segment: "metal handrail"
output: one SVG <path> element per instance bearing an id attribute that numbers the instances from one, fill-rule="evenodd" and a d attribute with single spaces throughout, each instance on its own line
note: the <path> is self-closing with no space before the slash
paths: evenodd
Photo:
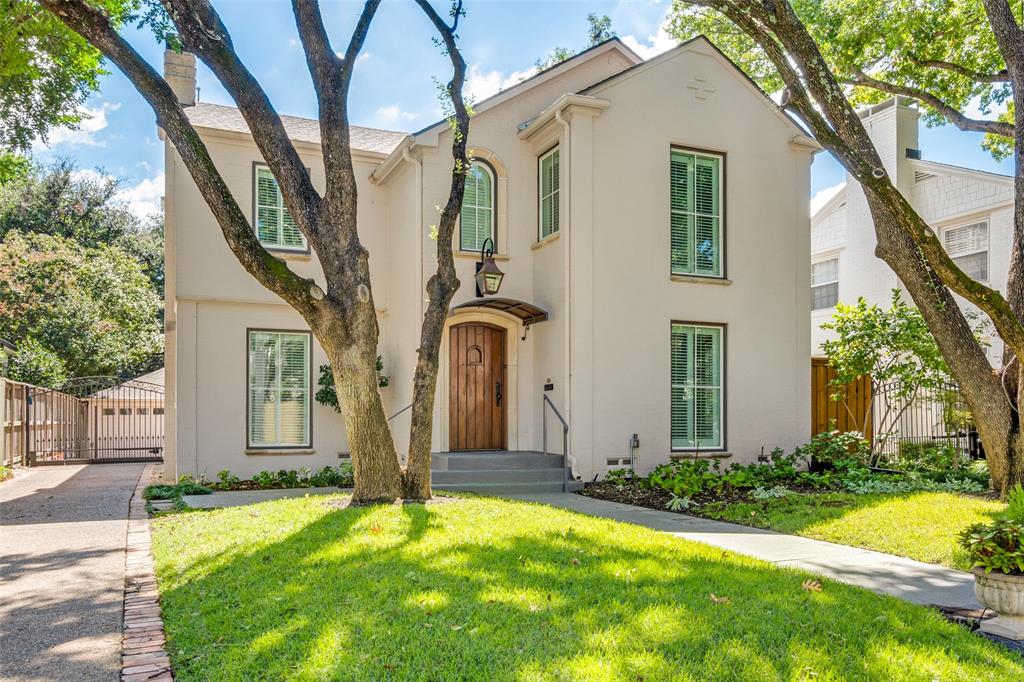
<path id="1" fill-rule="evenodd" d="M 389 422 L 399 415 L 413 407 L 413 403 L 411 403 L 400 410 L 389 417 L 388 417 L 387 421 Z"/>
<path id="2" fill-rule="evenodd" d="M 568 492 L 568 487 L 569 473 L 572 463 L 576 460 L 570 456 L 568 444 L 569 425 L 557 408 L 547 395 L 544 393 L 542 407 L 542 449 L 545 456 L 548 454 L 546 421 L 547 421 L 547 407 L 550 407 L 552 411 L 562 425 L 563 431 L 563 492 Z"/>

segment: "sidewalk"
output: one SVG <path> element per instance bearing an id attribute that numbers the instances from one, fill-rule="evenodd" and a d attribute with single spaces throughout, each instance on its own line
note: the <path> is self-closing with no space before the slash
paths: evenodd
<path id="1" fill-rule="evenodd" d="M 566 493 L 509 496 L 517 499 L 545 504 L 586 514 L 635 524 L 670 533 L 675 536 L 719 547 L 729 551 L 761 559 L 778 565 L 799 568 L 823 576 L 916 603 L 968 608 L 981 608 L 974 595 L 974 578 L 969 573 L 883 553 L 723 522 L 600 500 Z"/>

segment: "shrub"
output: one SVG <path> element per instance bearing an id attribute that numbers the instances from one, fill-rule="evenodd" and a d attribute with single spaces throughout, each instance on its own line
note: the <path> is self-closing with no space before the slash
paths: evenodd
<path id="1" fill-rule="evenodd" d="M 0 481 L 4 481 L 8 479 L 13 477 L 14 474 L 12 469 L 6 466 L 0 465 Z"/>
<path id="2" fill-rule="evenodd" d="M 917 442 L 904 440 L 899 443 L 899 452 L 897 460 L 886 463 L 896 468 L 911 471 L 943 471 L 958 470 L 964 467 L 968 462 L 963 452 L 951 443 Z"/>
<path id="3" fill-rule="evenodd" d="M 264 470 L 259 472 L 253 476 L 252 481 L 260 488 L 272 488 L 275 482 L 275 476 L 270 472 Z"/>
<path id="4" fill-rule="evenodd" d="M 635 474 L 632 469 L 626 468 L 610 469 L 605 475 L 603 481 L 606 483 L 617 486 L 620 490 L 629 482 L 636 478 Z"/>
<path id="5" fill-rule="evenodd" d="M 228 470 L 221 470 L 217 475 L 218 481 L 212 485 L 221 490 L 228 490 L 232 488 L 237 487 L 240 482 L 240 478 L 234 475 Z"/>
<path id="6" fill-rule="evenodd" d="M 196 482 L 189 477 L 183 477 L 177 484 L 162 484 L 150 485 L 145 488 L 143 492 L 144 499 L 151 500 L 175 500 L 185 495 L 203 495 L 213 493 L 211 489 Z"/>
<path id="7" fill-rule="evenodd" d="M 843 485 L 847 491 L 857 494 L 896 494 L 914 492 L 945 492 L 976 493 L 984 491 L 984 486 L 968 479 L 958 479 L 950 478 L 940 481 L 935 481 L 916 474 L 890 476 L 874 474 L 870 474 L 860 477 L 851 477 L 844 480 Z"/>
<path id="8" fill-rule="evenodd" d="M 852 431 L 846 432 L 834 430 L 814 435 L 809 443 L 798 448 L 795 454 L 808 462 L 812 469 L 831 469 L 848 470 L 866 467 L 871 455 L 870 446 L 861 433 Z"/>
<path id="9" fill-rule="evenodd" d="M 714 462 L 714 472 L 710 462 L 705 459 L 695 459 L 691 460 L 679 460 L 660 465 L 654 469 L 648 477 L 641 482 L 645 486 L 664 490 L 675 496 L 688 498 L 700 493 L 710 490 L 717 490 L 722 484 L 721 477 L 718 472 L 719 466 L 718 461 Z"/>
<path id="10" fill-rule="evenodd" d="M 791 491 L 783 486 L 775 486 L 771 488 L 763 488 L 761 487 L 755 488 L 752 494 L 753 499 L 760 501 L 785 497 L 793 493 Z"/>
<path id="11" fill-rule="evenodd" d="M 989 523 L 976 524 L 966 529 L 961 533 L 959 543 L 966 550 L 972 565 L 982 568 L 987 573 L 995 571 L 1007 574 L 1024 574 L 1024 522 L 1005 517 Z"/>
<path id="12" fill-rule="evenodd" d="M 319 471 L 310 475 L 308 479 L 309 485 L 313 487 L 351 487 L 354 483 L 351 464 L 347 462 L 344 462 L 337 467 L 325 466 Z"/>

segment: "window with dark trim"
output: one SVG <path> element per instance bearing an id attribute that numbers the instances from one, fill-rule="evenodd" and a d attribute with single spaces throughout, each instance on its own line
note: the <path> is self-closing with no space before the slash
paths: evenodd
<path id="1" fill-rule="evenodd" d="M 268 330 L 249 330 L 248 336 L 247 405 L 247 443 L 249 447 L 263 447 L 282 448 L 311 446 L 311 334 L 307 332 Z"/>
<path id="2" fill-rule="evenodd" d="M 559 231 L 560 227 L 560 207 L 559 148 L 555 147 L 538 158 L 539 176 L 539 205 L 538 240 L 542 240 Z"/>
<path id="3" fill-rule="evenodd" d="M 460 230 L 459 249 L 466 251 L 479 251 L 488 237 L 496 243 L 495 174 L 488 164 L 480 161 L 474 161 L 466 178 L 464 197 L 460 217 Z"/>
<path id="4" fill-rule="evenodd" d="M 819 310 L 835 307 L 838 302 L 839 262 L 838 257 L 811 263 L 811 310 Z"/>
<path id="5" fill-rule="evenodd" d="M 671 274 L 716 277 L 723 277 L 722 258 L 723 155 L 673 148 L 670 154 L 670 192 Z"/>
<path id="6" fill-rule="evenodd" d="M 723 448 L 724 392 L 724 328 L 720 326 L 682 323 L 673 323 L 671 329 L 671 448 L 675 450 L 702 449 L 713 450 Z"/>

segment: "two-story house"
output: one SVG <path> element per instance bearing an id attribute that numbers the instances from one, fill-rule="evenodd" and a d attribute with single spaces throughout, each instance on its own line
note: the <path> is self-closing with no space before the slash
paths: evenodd
<path id="1" fill-rule="evenodd" d="M 455 244 L 460 288 L 446 324 L 433 426 L 433 448 L 442 467 L 455 468 L 453 452 L 476 451 L 481 457 L 541 451 L 546 420 L 548 450 L 561 453 L 562 427 L 552 408 L 564 415 L 578 475 L 586 480 L 631 461 L 643 472 L 675 455 L 719 457 L 746 463 L 772 447 L 794 448 L 809 436 L 809 166 L 817 145 L 705 38 L 697 38 L 646 62 L 613 38 L 475 105 L 469 140 L 473 161 Z M 172 146 L 166 149 L 167 289 L 167 463 L 174 475 L 323 467 L 346 455 L 346 439 L 340 416 L 313 400 L 324 355 L 299 315 L 247 274 L 226 247 L 213 217 Z M 412 134 L 353 127 L 352 148 L 358 178 L 360 235 L 368 249 L 381 331 L 380 352 L 390 383 L 382 392 L 400 452 L 407 447 L 412 378 L 427 280 L 436 268 L 431 228 L 447 195 L 452 161 L 449 125 L 441 122 Z M 315 258 L 296 229 L 237 109 L 194 102 L 194 60 L 168 52 L 166 72 L 221 172 L 265 245 L 305 276 L 323 279 Z M 284 124 L 321 192 L 325 184 L 317 121 L 283 117 Z M 497 297 L 477 297 L 473 278 L 481 247 L 490 237 L 504 279 Z M 509 475 L 526 486 L 541 479 Z M 472 483 L 472 473 L 447 482 Z"/>
<path id="2" fill-rule="evenodd" d="M 892 98 L 859 113 L 892 181 L 924 220 L 935 229 L 953 260 L 969 275 L 1005 292 L 1013 228 L 1013 177 L 925 160 L 919 147 L 919 111 L 909 99 Z M 848 175 L 846 185 L 816 211 L 811 220 L 811 318 L 812 352 L 821 354 L 821 344 L 833 334 L 819 326 L 832 318 L 837 302 L 854 303 L 860 296 L 869 302 L 888 308 L 892 289 L 904 289 L 893 270 L 874 254 L 876 241 L 873 223 L 862 187 Z M 999 367 L 1003 344 L 996 338 L 987 338 L 990 363 Z M 961 299 L 965 310 L 977 309 Z M 910 301 L 909 295 L 904 292 L 904 300 Z"/>

